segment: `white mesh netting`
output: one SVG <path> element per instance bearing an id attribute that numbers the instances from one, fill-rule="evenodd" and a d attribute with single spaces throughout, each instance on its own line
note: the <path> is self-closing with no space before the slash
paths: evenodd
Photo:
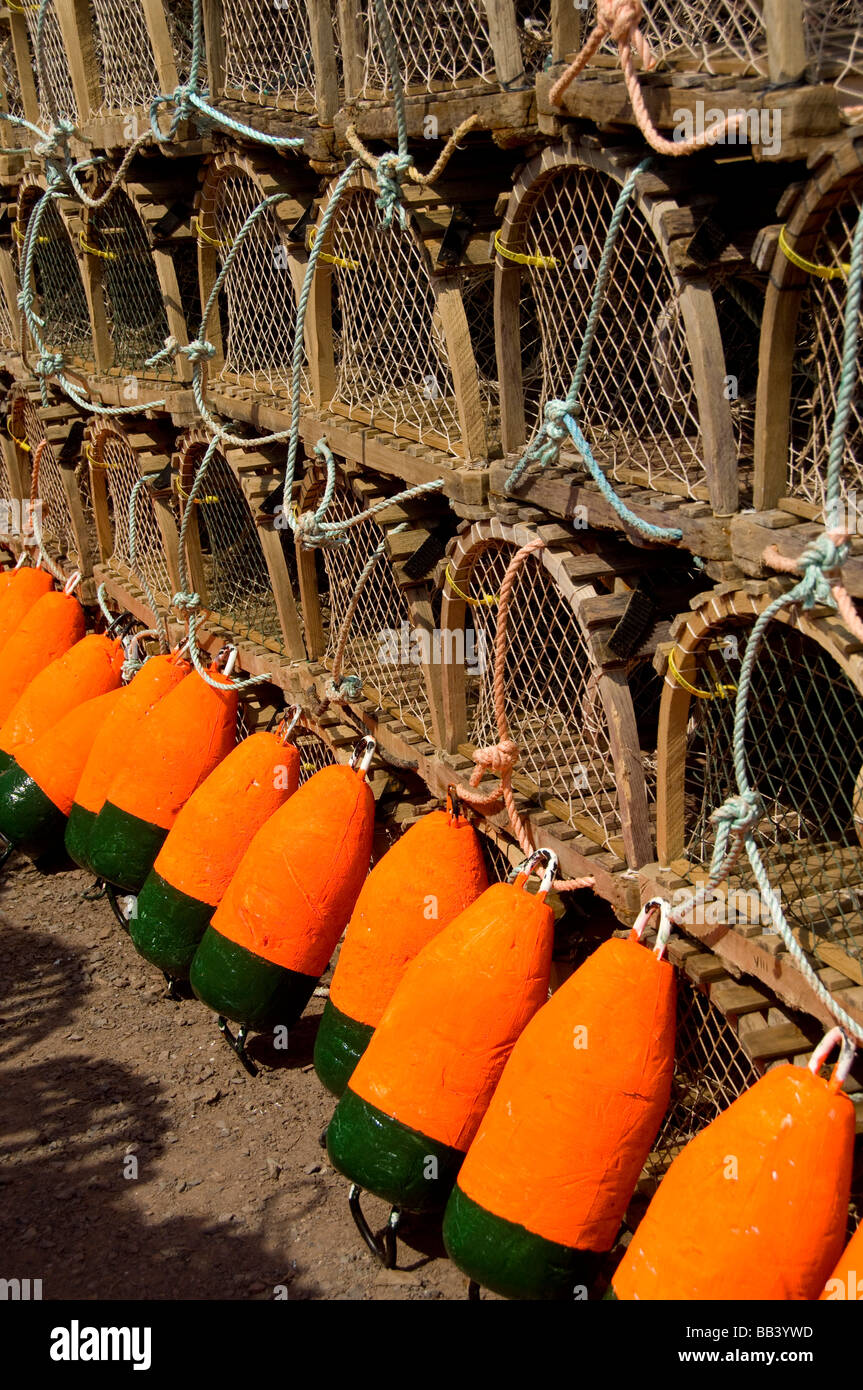
<path id="1" fill-rule="evenodd" d="M 95 33 L 105 109 L 112 112 L 126 112 L 148 105 L 153 96 L 159 92 L 159 81 L 151 42 L 141 0 L 91 0 L 95 22 Z"/>
<path id="2" fill-rule="evenodd" d="M 131 562 L 129 529 L 131 494 L 141 475 L 134 451 L 124 437 L 110 430 L 99 433 L 90 452 L 95 468 L 103 468 L 111 520 L 113 546 L 110 562 L 121 565 L 136 577 L 142 576 L 156 597 L 167 603 L 172 595 L 173 589 L 165 557 L 164 543 L 148 487 L 142 488 L 137 496 L 135 510 L 135 567 Z"/>
<path id="3" fill-rule="evenodd" d="M 303 0 L 266 0 L 223 0 L 222 17 L 225 63 L 225 86 L 227 91 L 241 93 L 245 98 L 264 101 L 270 104 L 284 103 L 297 109 L 313 109 L 316 91 L 316 77 L 308 9 Z"/>
<path id="4" fill-rule="evenodd" d="M 5 25 L 0 25 L 0 83 L 6 103 L 6 109 L 13 115 L 23 116 L 23 107 L 20 84 L 10 30 Z"/>
<path id="5" fill-rule="evenodd" d="M 97 257 L 110 337 L 113 348 L 113 368 L 143 374 L 145 361 L 162 348 L 169 331 L 163 296 L 149 239 L 143 222 L 132 201 L 123 190 L 118 189 L 106 204 L 91 214 L 86 234 L 91 256 Z"/>
<path id="6" fill-rule="evenodd" d="M 361 187 L 344 194 L 333 219 L 329 248 L 337 262 L 333 267 L 333 307 L 337 382 L 333 401 L 343 405 L 352 418 L 386 421 L 394 431 L 456 451 L 461 433 L 443 327 L 436 306 L 423 250 L 411 225 L 402 230 L 397 216 L 390 227 L 383 226 L 373 191 Z"/>
<path id="7" fill-rule="evenodd" d="M 77 259 L 66 226 L 55 201 L 50 201 L 42 210 L 33 257 L 33 288 L 37 297 L 36 312 L 44 323 L 39 332 L 48 351 L 62 352 L 67 361 L 91 362 L 93 358 L 92 330 L 86 296 Z M 41 197 L 41 189 L 21 207 L 28 220 L 32 217 L 36 200 Z M 25 228 L 20 222 L 16 224 L 18 238 L 26 236 Z"/>
<path id="8" fill-rule="evenodd" d="M 34 75 L 37 87 L 41 120 L 50 128 L 52 121 L 51 103 L 43 79 L 43 68 L 60 117 L 78 122 L 90 113 L 79 113 L 76 101 L 64 42 L 54 2 L 48 4 L 44 17 L 42 63 L 38 59 L 36 42 L 40 5 L 26 5 L 25 12 L 31 47 L 34 58 Z"/>
<path id="9" fill-rule="evenodd" d="M 67 571 L 76 568 L 83 558 L 79 556 L 77 539 L 56 453 L 49 442 L 41 452 L 35 500 L 41 504 L 39 517 L 44 545 L 50 556 Z M 32 469 L 35 450 L 45 438 L 45 429 L 36 405 L 26 397 L 20 396 L 14 399 L 12 407 L 12 431 L 16 439 L 25 439 L 28 447 L 27 459 Z M 82 491 L 81 498 L 86 520 L 92 525 L 92 510 L 87 492 Z"/>

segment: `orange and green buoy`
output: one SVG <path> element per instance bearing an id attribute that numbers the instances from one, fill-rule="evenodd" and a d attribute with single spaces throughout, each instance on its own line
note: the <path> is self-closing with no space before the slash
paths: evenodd
<path id="1" fill-rule="evenodd" d="M 4 725 L 19 699 L 37 675 L 81 640 L 85 632 L 85 617 L 83 608 L 74 595 L 50 590 L 37 600 L 21 620 L 0 653 L 0 729 Z M 12 763 L 9 751 L 0 750 L 0 773 Z"/>
<path id="2" fill-rule="evenodd" d="M 451 802 L 448 810 L 433 811 L 411 826 L 374 867 L 362 887 L 339 956 L 316 1038 L 314 1060 L 317 1076 L 332 1093 L 340 1097 L 406 969 L 420 950 L 489 886 L 478 834 Z"/>
<path id="3" fill-rule="evenodd" d="M 630 1199 L 667 1109 L 674 1067 L 676 986 L 673 966 L 662 959 L 668 934 L 661 930 L 655 955 L 638 944 L 647 917 L 644 911 L 629 940 L 610 939 L 599 947 L 535 1015 L 517 1041 L 450 1195 L 443 1226 L 444 1243 L 455 1264 L 478 1284 L 504 1296 L 519 1299 L 585 1299 L 598 1274 L 603 1254 L 612 1249 Z"/>
<path id="4" fill-rule="evenodd" d="M 25 567 L 9 572 L 3 576 L 4 582 L 0 597 L 0 652 L 24 618 L 38 600 L 53 589 L 53 578 L 45 569 Z"/>
<path id="5" fill-rule="evenodd" d="M 190 673 L 191 665 L 177 654 L 151 656 L 121 691 L 114 706 L 97 733 L 76 789 L 65 832 L 65 848 L 71 859 L 85 869 L 94 872 L 89 860 L 90 834 L 106 798 L 107 791 L 127 751 L 135 739 L 139 723 L 158 701 L 176 687 Z"/>
<path id="6" fill-rule="evenodd" d="M 364 759 L 357 765 L 359 748 L 349 764 L 324 767 L 269 818 L 252 840 L 196 951 L 189 975 L 195 994 L 218 1015 L 257 1030 L 292 1026 L 301 1015 L 349 919 L 369 867 L 372 845 L 375 801 L 365 776 L 376 745 L 366 738 Z"/>
<path id="7" fill-rule="evenodd" d="M 228 677 L 212 670 L 208 673 L 215 686 L 193 671 L 161 698 L 135 726 L 132 742 L 118 766 L 89 837 L 88 858 L 93 873 L 127 894 L 139 892 L 180 810 L 192 793 L 235 745 L 238 696 Z"/>
<path id="8" fill-rule="evenodd" d="M 139 894 L 135 913 L 130 921 L 130 936 L 139 953 L 172 977 L 187 978 L 196 949 L 239 864 L 256 833 L 298 788 L 301 757 L 297 748 L 286 742 L 291 730 L 286 724 L 280 732 L 256 731 L 234 748 L 192 795 L 178 815 Z"/>
<path id="9" fill-rule="evenodd" d="M 442 1210 L 517 1037 L 547 998 L 555 919 L 546 899 L 556 867 L 556 857 L 544 850 L 529 858 L 514 882 L 493 884 L 423 948 L 406 970 L 343 1093 L 327 1131 L 327 1145 L 332 1165 L 356 1186 L 389 1201 L 396 1208 L 417 1211 Z M 548 867 L 537 895 L 526 891 L 528 873 L 539 855 L 547 855 Z"/>

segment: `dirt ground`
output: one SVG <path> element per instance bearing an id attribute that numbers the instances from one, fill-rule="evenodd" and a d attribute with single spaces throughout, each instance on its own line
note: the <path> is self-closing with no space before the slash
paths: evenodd
<path id="1" fill-rule="evenodd" d="M 316 1021 L 324 1000 L 316 997 L 290 1038 L 289 1052 L 275 1052 L 265 1038 L 253 1039 L 249 1052 L 262 1067 L 257 1078 L 249 1077 L 218 1033 L 214 1017 L 195 999 L 172 1000 L 161 975 L 138 956 L 104 900 L 83 899 L 93 880 L 78 871 L 44 877 L 22 858 L 7 866 L 0 891 L 0 1277 L 42 1279 L 43 1299 L 272 1299 L 281 1285 L 290 1299 L 384 1300 L 465 1299 L 467 1282 L 445 1258 L 436 1227 L 418 1223 L 405 1229 L 397 1271 L 385 1271 L 365 1249 L 347 1210 L 347 1182 L 330 1167 L 320 1139 L 334 1106 L 311 1067 Z M 379 1228 L 388 1213 L 382 1202 L 365 1198 L 369 1219 Z"/>

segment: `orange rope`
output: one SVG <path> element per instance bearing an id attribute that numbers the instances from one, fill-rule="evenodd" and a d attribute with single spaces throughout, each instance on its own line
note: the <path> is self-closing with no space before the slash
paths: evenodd
<path id="1" fill-rule="evenodd" d="M 836 602 L 838 611 L 848 629 L 857 640 L 863 642 L 863 622 L 849 593 L 842 583 L 838 581 L 831 586 L 832 595 Z M 763 561 L 781 573 L 794 574 L 799 573 L 799 561 L 781 555 L 775 545 L 769 545 L 763 552 Z M 845 543 L 848 538 L 846 533 L 840 530 L 832 530 L 827 533 L 830 539 L 837 545 Z"/>
<path id="2" fill-rule="evenodd" d="M 513 831 L 526 858 L 536 850 L 530 826 L 520 815 L 516 807 L 511 781 L 513 767 L 519 756 L 519 748 L 510 736 L 505 707 L 508 611 L 514 584 L 522 567 L 529 556 L 545 548 L 545 541 L 537 537 L 517 551 L 510 562 L 501 585 L 495 645 L 494 702 L 499 741 L 496 745 L 474 749 L 473 758 L 476 765 L 468 785 L 459 784 L 456 788 L 457 796 L 482 814 L 493 814 L 504 804 Z M 590 876 L 571 880 L 555 880 L 553 887 L 559 892 L 594 886 L 594 878 Z M 499 788 L 491 795 L 483 795 L 478 789 L 483 776 L 490 771 L 500 778 Z"/>

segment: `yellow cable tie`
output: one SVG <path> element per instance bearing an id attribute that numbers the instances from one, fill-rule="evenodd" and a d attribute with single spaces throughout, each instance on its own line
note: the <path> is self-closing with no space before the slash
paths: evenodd
<path id="1" fill-rule="evenodd" d="M 220 499 L 219 496 L 209 495 L 194 498 L 194 503 L 211 504 L 219 503 Z M 176 484 L 178 493 L 183 499 L 188 500 L 190 495 L 183 488 L 178 478 Z"/>
<path id="2" fill-rule="evenodd" d="M 18 242 L 23 244 L 26 239 L 26 232 L 21 231 L 17 221 L 12 224 L 12 229 L 13 235 Z M 51 242 L 53 238 L 46 236 L 38 236 L 36 240 L 38 244 L 47 244 Z"/>
<path id="3" fill-rule="evenodd" d="M 464 601 L 473 606 L 495 606 L 499 601 L 500 595 L 491 595 L 487 594 L 477 598 L 472 597 L 461 590 L 456 583 L 453 576 L 451 564 L 448 564 L 446 571 L 446 580 L 455 593 Z"/>
<path id="4" fill-rule="evenodd" d="M 497 252 L 506 259 L 517 264 L 544 269 L 554 268 L 558 267 L 558 261 L 554 256 L 531 255 L 517 253 L 504 246 L 501 240 L 501 232 L 499 228 L 494 237 L 494 245 Z"/>
<path id="5" fill-rule="evenodd" d="M 850 273 L 850 263 L 832 267 L 820 265 L 805 259 L 792 249 L 787 239 L 785 226 L 783 224 L 779 236 L 779 246 L 788 260 L 796 267 L 812 275 L 825 280 L 831 280 L 839 278 L 846 278 Z"/>
<path id="6" fill-rule="evenodd" d="M 718 684 L 714 691 L 703 691 L 690 684 L 681 674 L 674 660 L 674 648 L 672 648 L 668 658 L 669 669 L 674 679 L 685 691 L 698 698 L 710 700 L 721 698 L 731 698 L 737 694 L 737 689 L 735 685 Z"/>
<path id="7" fill-rule="evenodd" d="M 226 243 L 223 241 L 212 237 L 201 228 L 199 216 L 195 216 L 192 220 L 191 227 L 198 237 L 199 243 L 203 242 L 219 250 L 225 249 Z"/>
<path id="8" fill-rule="evenodd" d="M 35 11 L 39 9 L 39 4 L 23 5 L 24 6 L 13 3 L 13 0 L 7 0 L 7 8 L 18 13 L 25 13 L 29 11 Z"/>
<path id="9" fill-rule="evenodd" d="M 11 418 L 8 414 L 6 417 L 6 426 L 7 432 L 10 438 L 18 447 L 27 452 L 31 452 L 31 448 L 26 439 L 18 439 L 12 432 L 12 423 Z"/>
<path id="10" fill-rule="evenodd" d="M 82 229 L 79 233 L 79 242 L 82 249 L 89 254 L 91 254 L 103 259 L 118 259 L 117 253 L 102 250 L 91 245 L 86 240 Z"/>
<path id="11" fill-rule="evenodd" d="M 324 252 L 318 254 L 318 260 L 323 261 L 341 268 L 353 270 L 357 270 L 361 268 L 361 263 L 334 256 Z M 317 228 L 312 226 L 309 230 L 309 248 L 313 247 L 317 237 Z"/>

